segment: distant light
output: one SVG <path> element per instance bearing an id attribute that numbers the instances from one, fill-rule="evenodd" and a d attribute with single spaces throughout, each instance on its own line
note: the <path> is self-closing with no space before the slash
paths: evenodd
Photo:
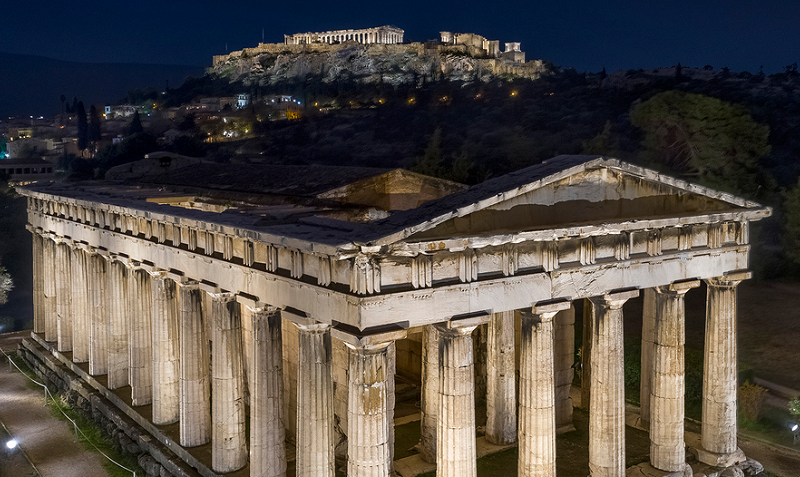
<path id="1" fill-rule="evenodd" d="M 9 449 L 14 449 L 17 447 L 18 443 L 15 439 L 11 439 L 6 442 L 6 447 Z"/>
<path id="2" fill-rule="evenodd" d="M 791 427 L 791 431 L 793 432 L 797 431 L 800 426 L 797 424 L 793 424 Z"/>

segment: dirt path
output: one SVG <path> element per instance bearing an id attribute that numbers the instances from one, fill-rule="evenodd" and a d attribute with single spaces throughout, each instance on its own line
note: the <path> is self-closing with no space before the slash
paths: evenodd
<path id="1" fill-rule="evenodd" d="M 101 464 L 103 457 L 96 453 L 85 450 L 76 437 L 69 423 L 55 419 L 44 405 L 43 391 L 31 389 L 28 384 L 28 379 L 16 370 L 10 371 L 5 358 L 0 354 L 0 421 L 15 439 L 42 477 L 68 477 L 109 476 Z"/>

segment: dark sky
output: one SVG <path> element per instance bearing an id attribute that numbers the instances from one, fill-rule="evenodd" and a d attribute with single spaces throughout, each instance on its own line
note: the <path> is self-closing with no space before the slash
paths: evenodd
<path id="1" fill-rule="evenodd" d="M 256 45 L 261 40 L 263 27 L 266 42 L 282 42 L 284 33 L 367 27 L 390 24 L 403 28 L 409 41 L 436 39 L 440 30 L 477 33 L 501 42 L 520 41 L 528 59 L 541 58 L 562 66 L 591 71 L 669 66 L 679 62 L 686 66 L 713 66 L 756 72 L 762 65 L 766 73 L 781 71 L 784 66 L 800 60 L 800 3 L 792 0 L 674 0 L 667 2 L 648 0 L 552 0 L 528 2 L 423 1 L 362 2 L 305 0 L 269 1 L 139 0 L 95 2 L 91 1 L 36 0 L 5 2 L 0 23 L 0 51 L 40 55 L 69 61 L 158 63 L 209 66 L 213 55 L 239 49 Z"/>

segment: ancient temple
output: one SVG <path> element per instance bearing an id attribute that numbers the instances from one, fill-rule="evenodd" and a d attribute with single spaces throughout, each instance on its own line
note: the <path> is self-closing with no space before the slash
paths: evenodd
<path id="1" fill-rule="evenodd" d="M 391 26 L 386 25 L 378 27 L 362 29 L 356 29 L 336 30 L 321 32 L 315 32 L 297 33 L 289 35 L 284 35 L 284 44 L 289 45 L 299 45 L 315 43 L 343 43 L 347 41 L 351 41 L 363 44 L 399 44 L 403 43 L 404 30 Z"/>
<path id="2" fill-rule="evenodd" d="M 34 338 L 73 363 L 88 363 L 87 379 L 106 397 L 125 395 L 119 404 L 145 418 L 151 432 L 205 476 L 248 470 L 250 476 L 284 476 L 287 440 L 294 445 L 298 477 L 334 476 L 335 444 L 345 441 L 348 476 L 390 476 L 393 470 L 395 375 L 416 376 L 422 389 L 420 455 L 436 464 L 438 477 L 476 476 L 473 330 L 486 327 L 487 441 L 519 444 L 519 476 L 556 476 L 555 443 L 559 429 L 570 428 L 574 302 L 586 299 L 591 303 L 586 358 L 590 374 L 590 475 L 620 477 L 626 475 L 622 304 L 641 293 L 645 294 L 642 419 L 650 424 L 651 466 L 667 476 L 688 471 L 684 438 L 684 294 L 704 280 L 708 287 L 701 444 L 692 449 L 700 461 L 724 468 L 745 460 L 737 446 L 736 399 L 736 285 L 748 278 L 749 222 L 769 216 L 767 207 L 610 158 L 594 156 L 561 156 L 470 188 L 402 171 L 355 170 L 338 180 L 341 170 L 292 166 L 263 175 L 258 190 L 236 190 L 247 171 L 226 175 L 196 166 L 182 179 L 180 170 L 159 184 L 156 175 L 136 185 L 103 183 L 32 185 L 19 189 L 26 196 L 34 249 Z M 194 446 L 211 445 L 210 463 L 191 453 Z M 203 188 L 189 187 L 192 177 L 204 178 Z M 172 434 L 163 425 L 180 424 Z"/>

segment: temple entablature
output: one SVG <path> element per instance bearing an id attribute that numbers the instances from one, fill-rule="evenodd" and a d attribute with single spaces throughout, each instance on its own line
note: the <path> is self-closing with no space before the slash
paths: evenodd
<path id="1" fill-rule="evenodd" d="M 364 44 L 402 44 L 403 40 L 404 30 L 391 26 L 381 26 L 377 27 L 364 29 L 356 29 L 336 30 L 321 32 L 315 32 L 297 33 L 289 35 L 284 35 L 284 43 L 287 45 L 301 45 L 317 43 L 324 43 L 329 44 L 350 42 L 354 42 Z"/>

